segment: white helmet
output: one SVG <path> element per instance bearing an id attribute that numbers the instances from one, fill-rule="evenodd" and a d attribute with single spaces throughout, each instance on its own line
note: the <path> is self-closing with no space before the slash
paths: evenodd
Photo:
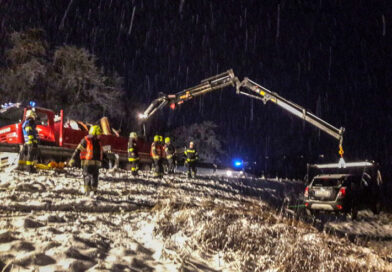
<path id="1" fill-rule="evenodd" d="M 35 111 L 34 111 L 30 109 L 26 111 L 26 119 L 29 118 L 36 119 L 37 115 L 36 115 Z"/>
<path id="2" fill-rule="evenodd" d="M 130 132 L 129 137 L 132 138 L 137 138 L 137 133 L 135 132 Z"/>

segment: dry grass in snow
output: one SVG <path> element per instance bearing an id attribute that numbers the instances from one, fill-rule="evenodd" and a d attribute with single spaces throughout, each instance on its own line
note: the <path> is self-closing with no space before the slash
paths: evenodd
<path id="1" fill-rule="evenodd" d="M 311 225 L 283 214 L 282 203 L 294 202 L 302 192 L 303 184 L 287 181 L 282 182 L 255 179 L 203 178 L 188 180 L 178 174 L 161 180 L 153 179 L 149 173 L 144 173 L 138 178 L 131 177 L 128 172 L 120 170 L 116 172 L 101 171 L 98 198 L 84 197 L 80 192 L 82 182 L 80 169 L 71 169 L 60 173 L 43 171 L 38 174 L 28 175 L 21 173 L 0 173 L 0 271 L 199 271 L 392 271 L 391 243 L 372 240 L 372 248 L 367 244 L 354 244 L 347 239 L 324 233 Z M 369 222 L 354 222 L 346 221 L 330 223 L 330 226 L 345 232 L 370 233 L 372 229 L 377 229 L 375 233 L 387 238 L 392 232 L 391 220 L 374 220 L 368 216 Z"/>
<path id="2" fill-rule="evenodd" d="M 157 220 L 155 232 L 166 239 L 166 246 L 172 249 L 184 258 L 195 255 L 215 263 L 215 267 L 225 270 L 238 271 L 392 271 L 391 265 L 369 249 L 356 246 L 344 238 L 340 239 L 324 233 L 300 221 L 283 217 L 267 206 L 255 201 L 243 202 L 234 209 L 227 206 L 215 205 L 213 201 L 204 202 L 202 206 L 194 206 L 190 204 L 178 204 L 177 199 L 156 205 L 155 211 Z"/>

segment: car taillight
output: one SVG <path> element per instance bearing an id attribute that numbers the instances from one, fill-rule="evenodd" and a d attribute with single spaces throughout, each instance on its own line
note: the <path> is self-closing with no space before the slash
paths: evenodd
<path id="1" fill-rule="evenodd" d="M 307 186 L 305 189 L 304 196 L 306 199 L 309 195 L 309 191 L 308 193 L 309 189 Z"/>
<path id="2" fill-rule="evenodd" d="M 338 210 L 342 210 L 343 209 L 342 205 L 338 205 L 336 206 Z"/>
<path id="3" fill-rule="evenodd" d="M 338 198 L 344 198 L 346 195 L 346 187 L 342 187 L 342 189 L 341 187 L 338 194 Z"/>

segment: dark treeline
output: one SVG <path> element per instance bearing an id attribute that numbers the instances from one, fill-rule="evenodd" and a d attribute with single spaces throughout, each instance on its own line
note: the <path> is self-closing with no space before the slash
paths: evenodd
<path id="1" fill-rule="evenodd" d="M 11 46 L 4 52 L 5 65 L 0 66 L 0 93 L 2 102 L 12 101 L 26 104 L 30 101 L 35 101 L 42 107 L 51 108 L 57 112 L 63 108 L 68 118 L 93 122 L 100 119 L 103 115 L 107 115 L 116 120 L 124 119 L 124 112 L 125 106 L 122 99 L 124 95 L 121 84 L 121 78 L 115 75 L 107 77 L 96 65 L 96 57 L 84 49 L 66 45 L 58 47 L 51 51 L 44 37 L 44 32 L 40 29 L 29 29 L 21 32 L 13 32 L 8 38 Z"/>
<path id="2" fill-rule="evenodd" d="M 118 73 L 123 79 L 123 87 L 127 100 L 127 116 L 124 121 L 128 129 L 136 127 L 133 114 L 143 109 L 159 92 L 172 93 L 196 84 L 202 79 L 232 68 L 241 79 L 246 76 L 292 101 L 303 106 L 337 127 L 344 126 L 346 130 L 344 145 L 347 160 L 375 159 L 382 164 L 386 174 L 392 166 L 389 157 L 392 146 L 390 139 L 392 135 L 391 92 L 392 65 L 391 32 L 392 5 L 390 1 L 224 1 L 160 1 L 156 0 L 150 1 L 14 1 L 0 0 L 0 41 L 5 41 L 9 33 L 33 27 L 41 28 L 45 31 L 49 47 L 54 48 L 65 44 L 86 49 L 97 57 L 97 64 L 108 74 Z M 151 133 L 167 131 L 179 126 L 210 120 L 219 125 L 218 133 L 226 140 L 224 148 L 229 155 L 243 157 L 247 160 L 258 161 L 262 166 L 266 157 L 277 158 L 303 156 L 305 161 L 315 161 L 322 153 L 328 161 L 337 161 L 338 144 L 336 140 L 315 129 L 272 105 L 264 105 L 245 97 L 238 97 L 232 89 L 228 88 L 217 93 L 208 95 L 190 102 L 173 112 L 163 111 L 153 118 L 148 127 Z M 2 51 L 9 45 L 3 42 Z"/>

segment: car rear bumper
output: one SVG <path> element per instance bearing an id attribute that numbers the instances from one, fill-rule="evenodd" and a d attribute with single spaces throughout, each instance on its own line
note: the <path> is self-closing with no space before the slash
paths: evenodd
<path id="1" fill-rule="evenodd" d="M 305 199 L 305 207 L 308 209 L 315 210 L 334 211 L 340 211 L 344 210 L 344 206 L 342 202 L 338 201 L 306 201 Z"/>

